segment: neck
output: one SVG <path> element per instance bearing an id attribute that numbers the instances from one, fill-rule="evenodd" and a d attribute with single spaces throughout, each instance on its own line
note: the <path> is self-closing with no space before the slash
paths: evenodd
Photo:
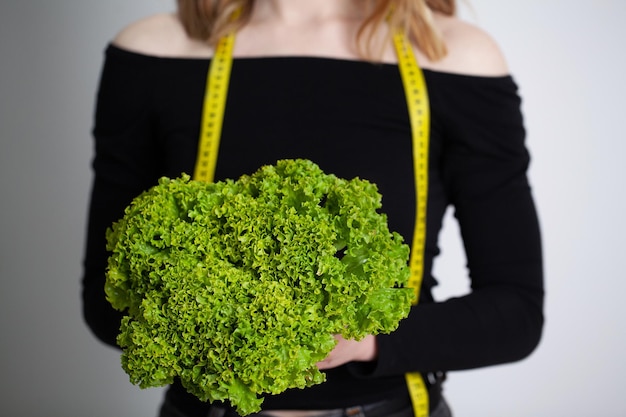
<path id="1" fill-rule="evenodd" d="M 355 0 L 262 0 L 254 2 L 254 6 L 252 12 L 252 20 L 265 21 L 271 20 L 290 25 L 315 24 L 331 20 L 350 20 L 359 19 L 363 17 L 362 7 L 357 6 Z"/>
<path id="2" fill-rule="evenodd" d="M 349 59 L 363 59 L 357 40 L 357 33 L 368 13 L 369 0 L 255 0 L 250 18 L 238 33 L 235 54 L 241 56 L 322 56 Z M 380 45 L 385 45 L 385 52 L 381 47 L 381 59 L 395 61 L 395 54 L 386 52 L 387 48 L 384 27 L 375 34 Z M 378 50 L 372 50 L 375 55 Z"/>

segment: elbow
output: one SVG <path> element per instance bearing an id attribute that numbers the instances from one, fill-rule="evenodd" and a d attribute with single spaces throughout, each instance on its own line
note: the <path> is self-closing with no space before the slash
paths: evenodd
<path id="1" fill-rule="evenodd" d="M 121 322 L 122 314 L 114 309 L 106 300 L 103 289 L 99 289 L 92 286 L 83 286 L 82 299 L 82 313 L 83 319 L 88 328 L 96 338 L 107 345 L 118 348 L 116 341 Z"/>
<path id="2" fill-rule="evenodd" d="M 509 311 L 509 316 L 510 320 L 507 320 L 504 331 L 508 336 L 507 338 L 511 343 L 508 350 L 510 355 L 506 362 L 515 362 L 525 359 L 535 352 L 539 346 L 542 338 L 545 320 L 543 309 L 543 295 L 540 297 L 533 297 L 531 301 L 528 297 L 517 298 L 516 302 L 512 302 L 508 307 L 514 306 Z"/>
<path id="3" fill-rule="evenodd" d="M 538 312 L 531 315 L 534 317 L 529 317 L 526 319 L 528 323 L 526 327 L 527 329 L 523 334 L 519 342 L 519 348 L 517 352 L 517 358 L 514 359 L 518 361 L 525 359 L 535 352 L 539 346 L 543 335 L 544 317 L 541 312 Z"/>

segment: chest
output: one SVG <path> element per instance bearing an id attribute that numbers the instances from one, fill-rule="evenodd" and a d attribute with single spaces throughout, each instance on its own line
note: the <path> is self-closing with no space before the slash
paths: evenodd
<path id="1" fill-rule="evenodd" d="M 234 178 L 256 171 L 260 166 L 288 158 L 305 158 L 314 161 L 325 171 L 344 178 L 360 177 L 376 184 L 383 197 L 383 210 L 390 214 L 390 224 L 410 237 L 414 213 L 414 180 L 411 131 L 405 96 L 397 67 L 393 65 L 376 65 L 363 62 L 310 58 L 235 59 L 229 86 L 215 179 Z M 177 176 L 182 172 L 192 172 L 196 157 L 207 66 L 188 71 L 186 77 L 177 79 L 173 87 L 162 91 L 162 96 L 157 100 L 161 107 L 156 118 L 168 176 Z M 431 166 L 431 171 L 436 165 L 436 157 Z"/>

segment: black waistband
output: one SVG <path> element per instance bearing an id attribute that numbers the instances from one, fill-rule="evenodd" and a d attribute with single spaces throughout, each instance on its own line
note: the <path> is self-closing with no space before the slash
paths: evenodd
<path id="1" fill-rule="evenodd" d="M 203 402 L 199 400 L 194 396 L 186 391 L 179 382 L 175 382 L 167 391 L 165 401 L 178 410 L 186 417 L 204 417 L 209 416 L 222 417 L 239 417 L 236 411 L 227 404 L 221 403 L 212 404 Z M 384 410 L 383 413 L 388 413 L 391 408 L 395 409 L 410 404 L 410 399 L 408 391 L 404 390 L 389 400 L 379 401 L 371 403 L 348 405 L 342 410 L 359 409 L 368 411 L 360 415 L 367 417 L 378 417 L 378 410 Z M 445 373 L 436 372 L 424 374 L 424 381 L 427 387 L 429 395 L 429 407 L 431 411 L 438 405 L 442 394 L 442 384 L 445 379 Z M 268 417 L 265 413 L 257 416 Z M 352 414 L 346 413 L 346 417 Z"/>
<path id="2" fill-rule="evenodd" d="M 397 398 L 380 401 L 373 403 L 328 410 L 320 410 L 313 415 L 316 417 L 377 417 L 404 416 L 408 416 L 412 415 L 412 406 L 410 397 L 407 395 Z M 226 408 L 215 408 L 207 417 L 240 417 L 234 410 Z M 247 417 L 273 417 L 272 410 L 251 414 Z"/>

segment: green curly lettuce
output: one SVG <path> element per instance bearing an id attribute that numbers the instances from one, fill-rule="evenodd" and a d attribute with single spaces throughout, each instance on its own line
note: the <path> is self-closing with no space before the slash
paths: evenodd
<path id="1" fill-rule="evenodd" d="M 278 394 L 289 388 L 304 388 L 326 380 L 315 364 L 325 358 L 335 345 L 334 335 L 357 339 L 369 334 L 390 333 L 408 313 L 414 292 L 406 286 L 409 274 L 407 264 L 409 249 L 398 233 L 388 231 L 386 215 L 378 212 L 382 201 L 375 185 L 362 179 L 345 180 L 325 173 L 309 160 L 281 160 L 248 176 L 214 183 L 195 182 L 185 175 L 177 179 L 162 178 L 157 185 L 136 198 L 126 210 L 124 216 L 107 231 L 108 264 L 105 289 L 107 298 L 114 308 L 125 312 L 117 342 L 123 348 L 122 365 L 133 383 L 143 388 L 167 385 L 178 378 L 186 389 L 203 401 L 228 401 L 243 415 L 259 411 L 263 394 Z"/>

